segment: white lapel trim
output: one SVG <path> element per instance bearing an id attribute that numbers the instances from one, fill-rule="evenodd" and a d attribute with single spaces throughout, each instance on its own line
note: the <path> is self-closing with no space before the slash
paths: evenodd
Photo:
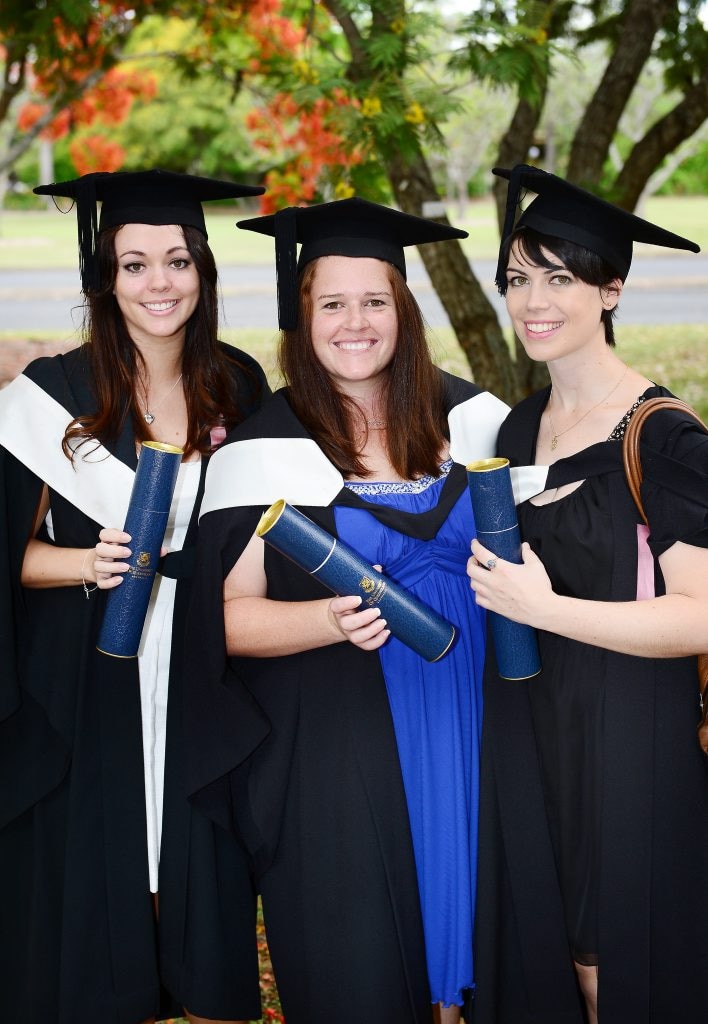
<path id="1" fill-rule="evenodd" d="M 484 391 L 455 406 L 448 415 L 448 422 L 450 434 L 450 455 L 455 462 L 466 465 L 474 461 L 495 456 L 498 430 L 510 411 L 510 407 L 489 392 Z"/>
<path id="2" fill-rule="evenodd" d="M 546 483 L 550 467 L 541 465 L 515 467 L 510 469 L 510 473 L 515 503 L 517 505 L 546 490 Z"/>
<path id="3" fill-rule="evenodd" d="M 511 409 L 505 403 L 488 392 L 483 392 L 454 407 L 448 417 L 451 439 L 450 448 L 451 456 L 455 461 L 465 465 L 477 460 L 494 457 L 496 452 L 498 430 Z M 546 489 L 546 482 L 549 470 L 549 466 L 523 466 L 510 469 L 514 498 L 517 505 Z"/>
<path id="4" fill-rule="evenodd" d="M 331 503 L 344 485 L 343 477 L 325 457 L 311 438 L 256 438 L 232 443 L 217 450 L 211 458 L 207 469 L 205 491 L 200 511 L 200 518 L 210 512 L 233 507 L 269 505 L 282 498 L 296 505 L 326 506 Z M 494 456 L 499 427 L 508 414 L 509 406 L 488 392 L 483 392 L 454 407 L 448 417 L 451 437 L 450 452 L 454 461 L 463 464 Z M 528 466 L 510 470 L 516 504 L 544 490 L 548 466 Z"/>
<path id="5" fill-rule="evenodd" d="M 262 438 L 235 442 L 218 449 L 211 458 L 207 470 L 204 496 L 200 510 L 200 518 L 209 512 L 232 507 L 268 505 L 282 498 L 295 505 L 327 506 L 336 496 L 344 484 L 342 475 L 325 457 L 311 438 Z"/>
<path id="6" fill-rule="evenodd" d="M 77 508 L 102 526 L 121 528 L 124 523 L 135 475 L 133 470 L 110 453 L 104 446 L 92 441 L 83 446 L 73 463 L 64 455 L 61 445 L 67 425 L 73 418 L 67 410 L 27 376 L 21 374 L 0 391 L 0 443 L 43 481 Z"/>

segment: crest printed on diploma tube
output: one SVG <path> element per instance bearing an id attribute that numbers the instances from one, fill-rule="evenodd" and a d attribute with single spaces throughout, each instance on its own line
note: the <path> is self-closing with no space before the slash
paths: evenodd
<path id="1" fill-rule="evenodd" d="M 355 551 L 281 499 L 273 504 L 262 516 L 256 531 L 260 537 L 340 596 L 356 595 L 362 597 L 362 606 L 379 607 L 392 634 L 427 661 L 434 662 L 443 657 L 451 647 L 456 635 L 455 627 L 405 589 L 379 572 Z"/>

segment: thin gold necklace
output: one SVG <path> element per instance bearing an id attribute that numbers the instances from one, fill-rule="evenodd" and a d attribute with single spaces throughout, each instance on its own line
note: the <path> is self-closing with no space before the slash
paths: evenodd
<path id="1" fill-rule="evenodd" d="M 168 391 L 163 396 L 158 402 L 157 405 L 153 405 L 151 412 L 148 408 L 148 401 L 147 388 L 144 387 L 145 398 L 144 405 L 145 406 L 143 416 L 146 422 L 150 425 L 155 421 L 155 413 L 157 410 L 166 400 L 170 396 L 182 379 L 183 373 L 180 374 Z"/>
<path id="2" fill-rule="evenodd" d="M 551 451 L 555 451 L 558 444 L 558 438 L 575 427 L 580 423 L 593 411 L 605 402 L 609 400 L 619 387 L 623 381 L 628 371 L 629 367 L 627 365 L 619 379 L 608 394 L 584 413 L 581 417 L 569 426 L 558 432 L 553 423 L 550 408 L 550 403 L 553 397 L 553 391 L 552 387 L 547 408 L 549 424 L 551 428 L 552 436 L 550 445 Z"/>

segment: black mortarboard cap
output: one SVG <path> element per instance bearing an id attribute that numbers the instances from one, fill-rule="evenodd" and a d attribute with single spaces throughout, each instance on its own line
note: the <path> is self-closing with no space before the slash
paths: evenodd
<path id="1" fill-rule="evenodd" d="M 99 172 L 87 174 L 72 180 L 40 186 L 34 189 L 35 194 L 67 198 L 76 201 L 82 286 L 85 292 L 99 287 L 99 271 L 95 256 L 97 235 L 104 229 L 130 223 L 191 225 L 207 235 L 202 202 L 213 200 L 261 195 L 266 189 L 208 178 L 153 169 L 139 172 Z M 101 202 L 100 219 L 97 210 L 97 202 Z"/>
<path id="2" fill-rule="evenodd" d="M 273 236 L 275 243 L 279 321 L 281 329 L 294 329 L 297 322 L 297 275 L 306 264 L 321 256 L 336 255 L 359 258 L 369 257 L 391 262 L 406 278 L 405 246 L 467 237 L 468 232 L 427 219 L 411 215 L 359 198 L 352 198 L 305 207 L 289 207 L 274 214 L 237 222 L 237 227 Z M 297 243 L 301 243 L 300 256 L 297 260 Z"/>
<path id="3" fill-rule="evenodd" d="M 542 234 L 573 242 L 599 255 L 613 268 L 624 282 L 630 268 L 634 241 L 700 252 L 697 244 L 634 215 L 555 175 L 536 167 L 520 164 L 510 170 L 494 167 L 492 173 L 509 181 L 505 219 L 502 231 L 501 247 L 517 228 L 528 227 Z M 526 190 L 536 193 L 536 197 L 515 220 L 522 193 Z M 503 289 L 506 276 L 500 253 L 496 277 L 497 288 Z"/>

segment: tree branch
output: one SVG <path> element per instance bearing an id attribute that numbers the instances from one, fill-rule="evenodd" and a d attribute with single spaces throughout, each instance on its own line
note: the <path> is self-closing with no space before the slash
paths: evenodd
<path id="1" fill-rule="evenodd" d="M 344 5 L 337 0 L 323 0 L 323 6 L 339 24 L 343 32 L 351 53 L 352 64 L 355 69 L 363 68 L 366 61 L 366 53 L 363 38 L 354 20 Z"/>
<path id="2" fill-rule="evenodd" d="M 4 121 L 8 114 L 11 105 L 17 96 L 21 93 L 25 86 L 28 57 L 28 46 L 22 46 L 19 52 L 15 52 L 13 46 L 7 43 L 4 59 L 3 87 L 0 96 L 0 125 Z M 15 75 L 12 70 L 16 69 Z"/>
<path id="3" fill-rule="evenodd" d="M 700 79 L 688 89 L 681 101 L 650 128 L 641 140 L 636 143 L 617 178 L 613 192 L 614 201 L 628 211 L 634 210 L 641 196 L 647 181 L 667 156 L 700 128 L 708 116 L 708 69 L 703 68 Z"/>
<path id="4" fill-rule="evenodd" d="M 662 24 L 675 5 L 675 0 L 630 0 L 621 23 L 621 35 L 605 70 L 603 77 L 587 107 L 574 135 L 567 171 L 568 179 L 586 187 L 596 185 L 600 179 L 604 163 L 617 130 L 618 124 L 643 67 L 650 56 L 654 39 Z"/>
<path id="5" fill-rule="evenodd" d="M 106 72 L 104 67 L 93 71 L 82 80 L 80 87 L 67 88 L 62 92 L 55 94 L 47 110 L 35 123 L 32 128 L 28 130 L 12 144 L 9 149 L 0 155 L 0 174 L 4 173 L 12 167 L 16 162 L 30 147 L 32 143 L 51 123 L 60 111 L 82 95 L 99 82 Z"/>

